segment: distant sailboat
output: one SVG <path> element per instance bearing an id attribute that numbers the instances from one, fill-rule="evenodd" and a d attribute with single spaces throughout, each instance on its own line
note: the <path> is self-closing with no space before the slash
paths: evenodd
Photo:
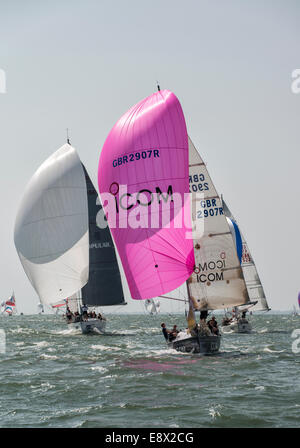
<path id="1" fill-rule="evenodd" d="M 69 143 L 64 145 L 45 161 L 33 176 L 26 188 L 17 216 L 15 226 L 15 245 L 25 272 L 36 291 L 43 305 L 50 305 L 60 303 L 75 294 L 87 305 L 97 306 L 106 305 L 124 304 L 124 297 L 116 257 L 109 230 L 96 229 L 96 216 L 101 207 L 98 201 L 96 205 L 97 194 L 75 149 Z M 83 319 L 79 316 L 76 323 L 84 333 L 96 330 L 104 331 L 106 321 L 98 319 Z"/>
<path id="2" fill-rule="evenodd" d="M 149 313 L 150 315 L 154 315 L 159 313 L 160 311 L 160 304 L 159 300 L 150 299 L 146 299 L 145 302 L 145 308 L 148 314 Z"/>
<path id="3" fill-rule="evenodd" d="M 44 313 L 44 307 L 42 303 L 40 301 L 37 305 L 37 313 L 40 314 Z"/>
<path id="4" fill-rule="evenodd" d="M 15 298 L 14 291 L 12 294 L 6 301 L 2 302 L 1 307 L 1 313 L 4 315 L 11 316 L 17 314 L 16 300 Z"/>
<path id="5" fill-rule="evenodd" d="M 138 300 L 151 299 L 169 293 L 186 282 L 189 300 L 189 312 L 187 316 L 189 331 L 180 335 L 170 345 L 178 351 L 212 353 L 219 351 L 220 335 L 211 333 L 204 335 L 198 330 L 195 318 L 195 310 L 201 311 L 201 317 L 211 310 L 249 303 L 249 297 L 227 221 L 223 213 L 221 201 L 211 181 L 204 163 L 192 143 L 188 138 L 184 116 L 179 101 L 171 91 L 163 90 L 148 97 L 130 109 L 115 125 L 108 136 L 102 150 L 99 163 L 99 189 L 114 239 L 119 252 L 132 297 Z M 114 200 L 103 201 L 109 192 L 114 196 Z M 165 205 L 169 206 L 169 214 L 162 212 Z M 192 214 L 190 208 L 190 192 L 192 197 Z M 117 215 L 117 226 L 111 228 Z M 180 221 L 182 216 L 186 217 L 185 222 Z M 197 233 L 198 226 L 202 230 Z"/>
<path id="6" fill-rule="evenodd" d="M 293 306 L 293 316 L 296 316 L 300 315 L 295 306 L 294 304 Z M 300 309 L 300 291 L 298 294 L 298 306 Z"/>
<path id="7" fill-rule="evenodd" d="M 224 212 L 226 216 L 229 220 L 229 224 L 235 241 L 239 240 L 242 242 L 238 244 L 237 250 L 240 260 L 249 296 L 251 302 L 258 302 L 251 307 L 251 311 L 268 311 L 270 310 L 260 278 L 258 274 L 256 266 L 253 258 L 251 254 L 247 243 L 244 236 L 240 230 L 235 219 L 232 214 L 224 200 L 222 198 Z"/>
<path id="8" fill-rule="evenodd" d="M 223 209 L 226 216 L 233 239 L 235 243 L 237 252 L 241 265 L 250 300 L 249 306 L 235 307 L 233 311 L 234 316 L 229 317 L 228 311 L 224 321 L 229 330 L 236 332 L 247 333 L 252 331 L 252 325 L 246 318 L 246 314 L 249 310 L 254 311 L 269 311 L 270 309 L 268 305 L 264 290 L 253 259 L 250 252 L 249 248 L 244 236 L 240 230 L 236 220 L 229 209 L 229 208 L 222 197 Z"/>

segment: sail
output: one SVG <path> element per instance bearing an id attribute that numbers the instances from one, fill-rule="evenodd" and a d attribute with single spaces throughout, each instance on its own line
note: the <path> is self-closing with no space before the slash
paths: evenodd
<path id="1" fill-rule="evenodd" d="M 146 299 L 145 302 L 145 308 L 148 313 L 153 314 L 158 314 L 160 311 L 160 302 L 151 298 L 152 299 Z"/>
<path id="2" fill-rule="evenodd" d="M 17 314 L 16 300 L 15 298 L 14 291 L 11 296 L 5 301 L 3 309 L 3 313 L 10 314 Z"/>
<path id="3" fill-rule="evenodd" d="M 298 305 L 300 309 L 300 293 L 299 291 L 298 298 Z"/>
<path id="4" fill-rule="evenodd" d="M 17 314 L 17 310 L 15 297 L 14 293 L 4 302 L 2 302 L 1 307 L 1 312 L 4 314 L 10 315 L 13 314 Z"/>
<path id="5" fill-rule="evenodd" d="M 40 301 L 37 305 L 38 310 L 38 314 L 40 314 L 44 312 L 44 307 L 42 303 Z"/>
<path id="6" fill-rule="evenodd" d="M 237 224 L 235 219 L 228 207 L 223 198 L 222 197 L 223 209 L 229 223 L 236 246 L 238 253 L 241 254 L 240 260 L 243 273 L 248 292 L 249 297 L 251 302 L 258 302 L 253 306 L 251 306 L 251 311 L 266 311 L 270 309 L 268 305 L 264 290 L 259 277 L 254 261 L 252 257 L 247 243 Z"/>
<path id="7" fill-rule="evenodd" d="M 241 305 L 249 302 L 248 294 L 234 242 L 223 210 L 221 200 L 211 180 L 205 164 L 189 138 L 189 179 L 192 198 L 192 215 L 195 261 L 195 268 L 193 274 L 188 280 L 189 295 L 195 309 L 202 310 L 217 309 Z"/>
<path id="8" fill-rule="evenodd" d="M 190 203 L 184 203 L 184 193 L 188 196 L 188 145 L 185 119 L 178 99 L 172 92 L 164 90 L 153 94 L 132 107 L 115 125 L 106 139 L 100 156 L 98 176 L 99 190 L 111 232 L 120 256 L 131 294 L 133 299 L 144 299 L 156 297 L 176 289 L 191 275 L 194 266 L 193 239 L 186 239 L 186 232 L 190 230 Z M 186 215 L 186 222 L 182 224 L 181 217 Z M 169 207 L 168 212 L 164 210 Z"/>
<path id="9" fill-rule="evenodd" d="M 82 165 L 84 169 L 87 189 L 89 225 L 89 277 L 88 282 L 83 288 L 81 292 L 82 302 L 88 305 L 99 306 L 118 305 L 125 304 L 120 272 L 119 269 L 114 246 L 109 228 L 100 228 L 97 224 L 97 220 L 101 222 L 101 217 L 104 213 L 96 190 L 84 166 Z"/>
<path id="10" fill-rule="evenodd" d="M 65 144 L 46 160 L 36 172 L 27 186 L 16 219 L 14 237 L 16 249 L 24 269 L 29 279 L 43 304 L 50 304 L 64 299 L 82 288 L 88 280 L 89 250 L 88 219 L 88 210 L 85 175 L 80 160 L 76 151 L 71 145 Z"/>

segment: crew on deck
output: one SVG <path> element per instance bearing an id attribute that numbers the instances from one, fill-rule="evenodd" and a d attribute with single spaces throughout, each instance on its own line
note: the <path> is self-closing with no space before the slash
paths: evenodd
<path id="1" fill-rule="evenodd" d="M 88 318 L 88 308 L 84 303 L 81 307 L 81 315 L 83 320 L 87 320 Z"/>
<path id="2" fill-rule="evenodd" d="M 66 314 L 67 322 L 70 323 L 72 322 L 73 318 L 73 314 L 70 310 L 68 306 L 66 309 Z"/>
<path id="3" fill-rule="evenodd" d="M 242 323 L 248 323 L 248 321 L 246 317 L 247 310 L 246 310 L 242 312 L 242 315 L 240 319 Z"/>
<path id="4" fill-rule="evenodd" d="M 176 325 L 174 325 L 172 330 L 168 330 L 166 327 L 165 323 L 163 323 L 161 324 L 162 330 L 162 332 L 166 340 L 170 342 L 174 340 L 179 332 Z"/>
<path id="5" fill-rule="evenodd" d="M 219 331 L 217 322 L 214 316 L 212 316 L 212 317 L 208 322 L 208 326 L 212 334 L 217 335 L 219 334 Z"/>
<path id="6" fill-rule="evenodd" d="M 201 336 L 211 336 L 211 332 L 209 327 L 207 324 L 206 319 L 208 315 L 208 312 L 206 311 L 201 311 L 200 314 L 200 321 L 198 327 L 197 326 L 198 334 Z"/>

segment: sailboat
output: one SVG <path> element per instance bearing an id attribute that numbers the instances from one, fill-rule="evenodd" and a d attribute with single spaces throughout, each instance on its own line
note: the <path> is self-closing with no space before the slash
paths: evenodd
<path id="1" fill-rule="evenodd" d="M 296 308 L 294 304 L 293 307 L 293 311 L 292 315 L 294 316 L 298 316 L 299 314 L 299 313 Z M 300 309 L 300 291 L 298 294 L 298 305 Z"/>
<path id="2" fill-rule="evenodd" d="M 1 303 L 1 313 L 4 315 L 11 316 L 17 314 L 17 312 L 16 301 L 14 291 L 9 298 Z"/>
<path id="3" fill-rule="evenodd" d="M 44 313 L 44 307 L 42 303 L 40 301 L 37 305 L 37 313 L 40 314 Z"/>
<path id="4" fill-rule="evenodd" d="M 96 225 L 97 215 L 102 212 L 97 193 L 77 152 L 70 144 L 68 139 L 68 143 L 62 146 L 43 163 L 28 183 L 16 217 L 14 238 L 17 251 L 24 269 L 42 304 L 46 306 L 61 303 L 76 293 L 76 305 L 95 306 L 125 304 L 122 286 L 114 248 L 108 227 L 100 230 Z M 74 323 L 85 333 L 104 330 L 106 322 L 102 319 L 83 317 L 78 308 L 67 322 Z"/>
<path id="5" fill-rule="evenodd" d="M 189 302 L 189 311 L 187 315 L 188 330 L 180 334 L 170 345 L 178 351 L 205 353 L 216 353 L 219 349 L 221 336 L 215 333 L 203 334 L 198 328 L 195 317 L 195 311 L 200 311 L 201 323 L 203 327 L 208 311 L 247 303 L 249 299 L 241 268 L 226 218 L 223 213 L 221 201 L 209 176 L 205 165 L 193 144 L 188 138 L 185 120 L 179 100 L 171 91 L 158 91 L 131 108 L 115 125 L 105 141 L 99 160 L 98 181 L 101 198 L 113 237 L 119 253 L 133 300 L 144 300 L 159 297 L 174 290 L 186 282 Z"/>
<path id="6" fill-rule="evenodd" d="M 146 299 L 145 302 L 145 309 L 150 315 L 154 315 L 159 313 L 160 311 L 160 301 L 156 299 L 156 300 L 152 299 Z"/>
<path id="7" fill-rule="evenodd" d="M 236 220 L 222 197 L 223 209 L 227 219 L 236 248 L 241 265 L 250 300 L 249 304 L 239 307 L 234 308 L 231 317 L 228 311 L 224 320 L 225 325 L 223 327 L 224 331 L 228 330 L 241 333 L 247 333 L 252 331 L 252 325 L 246 317 L 246 313 L 251 309 L 251 313 L 255 311 L 268 311 L 270 310 L 260 278 L 254 261 L 245 238 L 238 225 Z"/>

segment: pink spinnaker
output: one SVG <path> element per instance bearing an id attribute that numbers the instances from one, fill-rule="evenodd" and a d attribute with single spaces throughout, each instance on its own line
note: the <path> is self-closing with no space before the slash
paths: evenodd
<path id="1" fill-rule="evenodd" d="M 98 180 L 100 194 L 111 231 L 120 256 L 132 298 L 137 299 L 153 298 L 171 291 L 183 284 L 192 274 L 195 263 L 193 247 L 193 240 L 185 238 L 191 229 L 189 201 L 184 203 L 184 195 L 189 196 L 188 138 L 185 121 L 181 106 L 176 96 L 170 91 L 164 90 L 153 94 L 140 102 L 123 115 L 111 130 L 104 144 L 99 161 Z M 148 228 L 133 228 L 128 225 L 128 218 L 121 217 L 125 207 L 129 212 L 134 214 L 137 208 L 142 209 L 140 215 L 142 222 L 148 222 Z M 171 205 L 172 211 L 167 223 L 162 223 L 162 208 L 167 200 Z M 154 214 L 153 206 L 156 205 L 160 219 L 156 229 L 149 225 Z M 187 217 L 184 223 L 182 218 L 180 227 L 173 225 L 180 212 Z M 182 201 L 179 206 L 177 201 L 171 202 L 172 193 L 180 194 Z M 115 194 L 114 201 L 106 201 L 104 193 Z M 113 214 L 118 215 L 115 229 Z M 139 206 L 137 200 L 150 205 Z M 119 207 L 122 200 L 123 208 Z"/>

